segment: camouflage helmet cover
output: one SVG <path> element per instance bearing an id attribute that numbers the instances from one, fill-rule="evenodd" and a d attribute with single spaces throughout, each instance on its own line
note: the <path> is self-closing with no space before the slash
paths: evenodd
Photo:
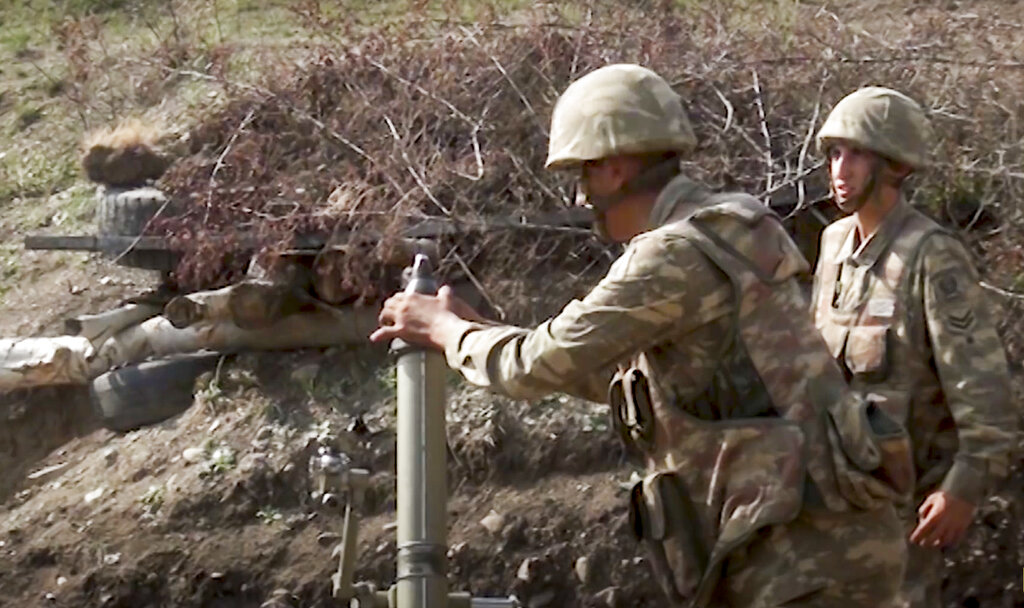
<path id="1" fill-rule="evenodd" d="M 546 168 L 559 169 L 573 167 L 586 161 L 622 154 L 639 154 L 664 151 L 688 151 L 696 145 L 696 139 L 680 99 L 665 80 L 649 69 L 629 64 L 617 64 L 603 67 L 589 73 L 571 84 L 559 98 L 553 111 Z"/>
<path id="2" fill-rule="evenodd" d="M 830 140 L 839 139 L 850 141 L 867 150 L 917 169 L 927 165 L 928 152 L 927 148 L 931 130 L 923 110 L 915 101 L 898 91 L 881 87 L 864 87 L 848 95 L 838 102 L 817 134 L 817 142 L 820 150 L 824 150 Z"/>

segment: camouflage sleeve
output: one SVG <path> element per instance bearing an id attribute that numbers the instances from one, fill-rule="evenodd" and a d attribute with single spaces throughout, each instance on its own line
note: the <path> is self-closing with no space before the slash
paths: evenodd
<path id="1" fill-rule="evenodd" d="M 823 256 L 821 252 L 823 251 L 825 238 L 823 234 L 819 244 L 819 255 L 815 267 L 813 276 L 812 287 L 810 302 L 810 312 L 813 318 L 817 311 L 819 304 L 820 292 L 822 288 L 820 277 L 822 273 L 821 269 L 823 264 Z"/>
<path id="2" fill-rule="evenodd" d="M 608 381 L 615 364 L 632 354 L 665 340 L 667 334 L 678 336 L 730 312 L 733 306 L 732 287 L 727 278 L 701 253 L 681 236 L 655 231 L 635 238 L 599 284 L 584 299 L 571 301 L 558 315 L 532 330 L 513 327 L 476 325 L 465 331 L 445 349 L 448 363 L 473 383 L 516 398 L 534 398 L 553 392 L 568 392 L 594 401 L 605 402 Z"/>
<path id="3" fill-rule="evenodd" d="M 1008 367 L 989 304 L 966 250 L 955 238 L 939 233 L 927 240 L 921 253 L 921 269 L 924 311 L 935 364 L 946 400 L 956 424 L 959 446 L 952 466 L 941 486 L 943 490 L 976 504 L 986 496 L 994 480 L 1007 475 L 1011 451 L 1014 445 L 1017 420 L 1012 408 Z"/>

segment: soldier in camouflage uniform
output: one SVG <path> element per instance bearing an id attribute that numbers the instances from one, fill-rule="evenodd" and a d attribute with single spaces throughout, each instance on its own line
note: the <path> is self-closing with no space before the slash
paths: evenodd
<path id="1" fill-rule="evenodd" d="M 929 128 L 921 107 L 905 95 L 889 89 L 868 86 L 840 100 L 818 133 L 818 143 L 828 155 L 832 190 L 839 209 L 851 215 L 829 226 L 824 232 L 816 271 L 813 308 L 816 324 L 855 390 L 863 393 L 905 424 L 911 435 L 917 479 L 913 502 L 903 515 L 911 544 L 903 600 L 908 607 L 940 607 L 942 549 L 962 540 L 978 502 L 984 498 L 994 480 L 1006 474 L 1017 420 L 1011 409 L 1007 362 L 975 271 L 965 248 L 954 236 L 904 202 L 900 189 L 903 178 L 926 163 Z"/>
<path id="2" fill-rule="evenodd" d="M 853 394 L 814 328 L 794 276 L 808 267 L 774 214 L 745 194 L 713 194 L 680 174 L 680 156 L 696 144 L 680 99 L 659 75 L 635 65 L 613 65 L 596 70 L 572 84 L 559 99 L 553 114 L 547 167 L 580 171 L 582 197 L 593 207 L 602 233 L 629 246 L 591 293 L 533 330 L 485 322 L 443 288 L 436 297 L 401 293 L 384 303 L 374 341 L 401 339 L 443 350 L 450 366 L 476 384 L 516 398 L 533 398 L 559 391 L 610 403 L 619 435 L 642 455 L 650 474 L 631 490 L 631 525 L 647 548 L 659 582 L 674 606 L 801 607 L 875 607 L 892 605 L 901 579 L 906 550 L 892 497 L 911 488 L 909 448 L 903 428 Z"/>

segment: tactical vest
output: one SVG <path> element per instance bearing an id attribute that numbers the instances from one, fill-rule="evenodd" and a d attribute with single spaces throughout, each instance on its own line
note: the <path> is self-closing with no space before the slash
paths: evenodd
<path id="1" fill-rule="evenodd" d="M 913 440 L 918 472 L 931 456 L 927 452 L 931 443 L 930 438 L 914 436 L 924 430 L 911 427 L 911 415 L 917 421 L 921 416 L 948 417 L 948 409 L 942 405 L 941 384 L 928 363 L 931 357 L 920 299 L 913 296 L 921 250 L 929 237 L 945 230 L 914 209 L 906 209 L 906 213 L 887 247 L 871 265 L 851 266 L 841 288 L 839 279 L 843 264 L 836 262 L 836 256 L 857 225 L 852 217 L 826 232 L 822 240 L 821 260 L 816 278 L 818 289 L 815 305 L 815 323 L 834 358 L 847 370 L 852 389 L 870 396 L 892 417 L 909 428 Z M 918 486 L 930 486 L 941 481 L 941 474 L 934 479 L 919 479 Z M 939 420 L 920 425 L 930 432 L 939 427 Z M 945 466 L 928 468 L 942 474 L 949 468 Z"/>
<path id="2" fill-rule="evenodd" d="M 849 391 L 841 372 L 814 327 L 794 276 L 808 267 L 774 214 L 752 197 L 739 194 L 714 195 L 690 217 L 670 219 L 671 229 L 683 235 L 731 279 L 737 299 L 734 309 L 734 335 L 724 341 L 719 371 L 703 399 L 737 398 L 744 401 L 719 410 L 734 413 L 728 419 L 709 421 L 694 416 L 689 405 L 672 403 L 659 388 L 643 353 L 614 376 L 608 396 L 619 431 L 626 441 L 642 453 L 650 473 L 631 493 L 631 520 L 635 531 L 647 546 L 663 589 L 676 606 L 705 606 L 710 602 L 726 557 L 748 542 L 759 528 L 791 522 L 803 507 L 805 479 L 809 477 L 827 509 L 846 510 L 851 504 L 872 507 L 910 490 L 906 477 L 910 468 L 905 430 Z M 714 231 L 715 219 L 743 224 L 742 250 Z"/>

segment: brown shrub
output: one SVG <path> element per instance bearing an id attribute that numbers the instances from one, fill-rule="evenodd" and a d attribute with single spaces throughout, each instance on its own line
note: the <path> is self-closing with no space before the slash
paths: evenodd
<path id="1" fill-rule="evenodd" d="M 312 48 L 305 64 L 265 65 L 269 75 L 262 86 L 233 88 L 234 100 L 192 131 L 192 154 L 169 171 L 162 181 L 173 196 L 189 204 L 186 215 L 162 225 L 191 250 L 178 274 L 183 284 L 196 287 L 223 282 L 228 276 L 204 235 L 239 230 L 259 235 L 272 251 L 301 233 L 346 234 L 375 245 L 367 256 L 344 261 L 343 283 L 355 293 L 378 295 L 378 265 L 401 230 L 425 217 L 441 217 L 463 226 L 475 226 L 497 218 L 528 217 L 571 204 L 574 177 L 543 172 L 548 115 L 555 99 L 572 79 L 610 62 L 641 62 L 665 76 L 684 97 L 701 143 L 685 170 L 715 188 L 742 188 L 792 216 L 825 199 L 826 183 L 812 137 L 833 103 L 860 85 L 883 84 L 905 91 L 928 107 L 937 133 L 933 166 L 912 179 L 912 200 L 938 217 L 947 217 L 947 205 L 974 205 L 999 220 L 1013 214 L 1021 187 L 1021 145 L 1016 134 L 1021 116 L 1022 71 L 998 37 L 1010 34 L 993 8 L 965 17 L 922 6 L 902 29 L 883 30 L 871 9 L 839 11 L 779 3 L 784 10 L 755 22 L 741 3 L 720 3 L 714 8 L 680 8 L 671 3 L 642 3 L 635 6 L 579 4 L 535 8 L 505 21 L 432 20 L 415 11 L 407 19 L 364 30 L 315 15 L 307 21 L 323 35 L 336 33 L 337 43 Z M 558 281 L 561 297 L 580 291 L 605 269 L 614 251 L 577 230 L 523 230 L 466 231 L 444 239 L 442 270 L 474 274 L 496 306 L 521 320 L 550 311 L 528 296 L 530 279 L 542 287 Z M 994 257 L 987 269 L 992 280 L 1007 285 L 1017 277 L 1016 264 Z M 1021 235 L 1003 230 L 1000 235 L 1018 249 Z M 982 251 L 990 237 L 976 234 L 969 237 Z"/>

